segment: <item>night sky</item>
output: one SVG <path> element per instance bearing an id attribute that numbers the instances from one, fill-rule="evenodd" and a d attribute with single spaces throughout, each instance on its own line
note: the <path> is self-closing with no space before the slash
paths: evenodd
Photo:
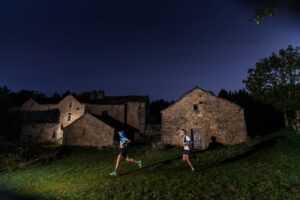
<path id="1" fill-rule="evenodd" d="M 0 0 L 0 86 L 6 85 L 15 92 L 21 89 L 36 90 L 50 95 L 55 92 L 61 93 L 67 90 L 78 92 L 102 89 L 108 95 L 149 95 L 151 99 L 165 98 L 169 100 L 176 99 L 181 95 L 197 85 L 205 89 L 217 92 L 221 89 L 235 90 L 243 87 L 242 80 L 246 78 L 248 68 L 254 66 L 259 59 L 268 56 L 273 52 L 286 47 L 290 44 L 300 46 L 300 29 L 299 22 L 294 21 L 280 11 L 277 16 L 268 18 L 259 25 L 248 21 L 254 14 L 256 8 L 239 4 L 236 0 L 188 1 L 166 0 L 132 1 L 68 0 Z"/>

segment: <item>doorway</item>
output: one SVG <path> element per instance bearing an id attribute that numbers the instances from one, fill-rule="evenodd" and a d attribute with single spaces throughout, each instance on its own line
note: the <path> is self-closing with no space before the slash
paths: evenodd
<path id="1" fill-rule="evenodd" d="M 193 148 L 196 149 L 204 149 L 205 147 L 205 143 L 204 139 L 205 140 L 203 131 L 200 129 L 193 129 L 191 130 L 191 134 L 193 141 Z"/>

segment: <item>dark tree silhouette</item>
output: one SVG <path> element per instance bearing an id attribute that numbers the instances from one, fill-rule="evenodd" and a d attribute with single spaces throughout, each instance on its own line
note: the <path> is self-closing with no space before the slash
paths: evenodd
<path id="1" fill-rule="evenodd" d="M 149 109 L 148 122 L 151 124 L 160 124 L 161 122 L 161 114 L 160 112 L 164 109 L 171 105 L 175 101 L 171 101 L 171 102 L 161 99 L 153 101 L 150 104 Z"/>
<path id="2" fill-rule="evenodd" d="M 293 18 L 298 17 L 299 19 L 300 13 L 300 1 L 298 0 L 247 0 L 243 1 L 239 1 L 239 3 L 241 2 L 248 5 L 254 6 L 256 8 L 254 14 L 254 16 L 249 21 L 253 21 L 257 24 L 259 24 L 268 17 L 273 16 L 275 16 L 278 12 L 285 11 L 285 13 L 289 13 Z"/>
<path id="3" fill-rule="evenodd" d="M 300 109 L 300 48 L 290 46 L 286 49 L 281 49 L 278 54 L 273 53 L 271 56 L 260 60 L 256 65 L 256 67 L 249 69 L 248 74 L 247 80 L 244 80 L 247 90 L 250 91 L 254 98 L 266 104 L 274 106 L 278 111 L 285 113 L 285 118 L 286 126 L 293 125 L 295 119 L 294 114 L 290 115 L 287 113 L 293 113 Z"/>
<path id="4" fill-rule="evenodd" d="M 223 89 L 219 92 L 218 96 L 222 98 L 226 99 L 240 106 L 244 109 L 246 125 L 247 129 L 248 135 L 252 136 L 257 135 L 263 135 L 267 134 L 272 133 L 284 127 L 284 122 L 282 113 L 278 112 L 275 108 L 269 105 L 266 105 L 256 100 L 244 89 L 237 91 L 231 92 Z"/>

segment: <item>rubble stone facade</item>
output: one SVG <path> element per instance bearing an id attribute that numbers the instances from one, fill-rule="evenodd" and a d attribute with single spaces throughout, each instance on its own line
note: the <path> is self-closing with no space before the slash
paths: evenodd
<path id="1" fill-rule="evenodd" d="M 107 134 L 111 134 L 113 125 L 115 125 L 114 130 L 119 129 L 125 129 L 134 139 L 136 133 L 142 134 L 145 132 L 146 120 L 146 109 L 148 101 L 148 97 L 138 96 L 126 96 L 108 97 L 104 99 L 100 94 L 101 99 L 92 99 L 92 103 L 81 103 L 71 95 L 68 95 L 58 103 L 50 104 L 39 103 L 31 98 L 21 106 L 20 111 L 23 112 L 24 120 L 23 128 L 21 134 L 22 141 L 30 140 L 32 142 L 54 142 L 54 139 L 60 140 L 61 138 L 48 137 L 54 132 L 59 132 L 51 129 L 50 126 L 59 123 L 62 130 L 62 134 L 58 133 L 64 137 L 65 137 L 65 129 L 67 135 L 66 144 L 70 145 L 101 146 L 111 144 L 112 146 L 113 140 L 108 142 L 111 138 L 107 136 L 103 137 L 104 131 L 108 131 Z M 55 110 L 58 111 L 58 115 L 57 119 L 51 120 L 51 116 L 48 114 Z M 104 121 L 98 118 L 94 116 L 105 116 L 108 121 Z M 77 132 L 82 132 L 83 128 L 86 136 Z M 42 132 L 48 132 L 48 134 L 39 134 Z M 68 126 L 72 125 L 74 125 L 67 130 Z M 77 131 L 74 127 L 78 127 Z M 75 134 L 72 135 L 72 130 Z M 39 120 L 35 119 L 42 118 Z"/>
<path id="2" fill-rule="evenodd" d="M 61 127 L 61 123 L 35 123 L 33 124 L 29 124 L 23 125 L 21 133 L 21 139 L 20 137 L 21 142 L 36 143 L 53 143 L 57 142 L 61 144 L 63 136 L 63 131 Z"/>
<path id="3" fill-rule="evenodd" d="M 182 142 L 178 134 L 178 130 L 185 129 L 190 137 L 191 136 L 194 142 L 194 148 L 201 149 L 206 149 L 211 142 L 217 142 L 226 145 L 232 145 L 244 142 L 247 140 L 246 125 L 245 126 L 244 112 L 242 108 L 226 100 L 217 97 L 209 93 L 198 87 L 197 87 L 184 95 L 176 102 L 161 112 L 162 116 L 161 138 L 163 143 L 167 144 L 178 145 Z"/>
<path id="4" fill-rule="evenodd" d="M 115 129 L 97 118 L 94 116 L 88 113 L 85 114 L 85 115 L 64 129 L 64 134 L 63 143 L 64 145 L 73 146 L 91 146 L 96 147 L 113 146 L 114 142 L 114 139 Z"/>

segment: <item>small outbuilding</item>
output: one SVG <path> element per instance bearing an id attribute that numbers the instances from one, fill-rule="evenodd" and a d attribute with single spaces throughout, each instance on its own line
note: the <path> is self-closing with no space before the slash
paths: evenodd
<path id="1" fill-rule="evenodd" d="M 209 147 L 210 143 L 220 143 L 226 145 L 232 145 L 244 142 L 247 140 L 246 128 L 243 109 L 237 105 L 224 99 L 216 97 L 216 96 L 198 87 L 196 87 L 182 96 L 179 100 L 161 112 L 162 116 L 161 137 L 163 144 L 179 145 L 181 141 L 177 133 L 179 129 L 185 129 L 193 141 L 194 148 L 199 149 L 205 149 Z"/>
<path id="2" fill-rule="evenodd" d="M 22 111 L 21 113 L 22 127 L 20 137 L 21 142 L 26 143 L 61 143 L 63 135 L 62 125 L 59 121 L 59 116 L 60 114 L 58 109 L 51 109 L 53 110 L 37 111 Z"/>
<path id="3" fill-rule="evenodd" d="M 89 146 L 98 147 L 113 146 L 116 139 L 116 132 L 115 128 L 106 123 L 96 116 L 89 113 L 85 113 L 84 115 L 68 126 L 64 129 L 64 133 L 63 144 L 69 146 Z"/>

